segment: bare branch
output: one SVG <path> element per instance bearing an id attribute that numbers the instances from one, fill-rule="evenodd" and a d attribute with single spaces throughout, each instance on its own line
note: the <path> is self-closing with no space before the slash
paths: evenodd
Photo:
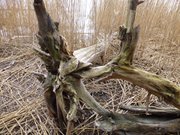
<path id="1" fill-rule="evenodd" d="M 129 81 L 133 83 L 134 84 L 146 89 L 147 90 L 151 93 L 159 97 L 163 97 L 163 98 L 167 103 L 171 104 L 180 109 L 180 87 L 165 79 L 159 76 L 145 71 L 134 67 L 133 66 L 121 65 L 121 66 L 114 69 L 115 72 L 110 76 L 107 78 L 105 79 L 110 79 L 115 78 L 124 79 Z"/>
<path id="2" fill-rule="evenodd" d="M 151 107 L 150 106 L 148 111 L 149 115 L 164 116 L 169 117 L 173 116 L 177 117 L 180 116 L 180 110 L 177 109 L 167 108 Z M 121 109 L 131 112 L 141 114 L 146 114 L 146 107 L 132 106 L 120 106 L 120 110 Z"/>
<path id="3" fill-rule="evenodd" d="M 114 113 L 111 117 L 107 117 L 101 120 L 96 122 L 96 125 L 101 129 L 105 131 L 111 132 L 114 131 L 113 133 L 116 134 L 114 133 L 122 134 L 120 133 L 136 134 L 152 134 L 152 130 L 153 132 L 153 134 L 172 133 L 178 133 L 180 130 L 180 119 L 177 115 L 177 117 L 170 116 L 172 117 L 162 117 L 151 115 L 140 115 L 122 114 L 118 114 Z"/>

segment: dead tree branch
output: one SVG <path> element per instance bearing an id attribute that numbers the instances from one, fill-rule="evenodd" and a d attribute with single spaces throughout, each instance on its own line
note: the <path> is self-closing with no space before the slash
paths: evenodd
<path id="1" fill-rule="evenodd" d="M 137 6 L 142 3 L 142 1 L 136 0 L 128 0 L 129 5 L 128 10 L 126 25 L 120 27 L 119 37 L 123 48 L 120 54 L 107 64 L 103 66 L 94 67 L 89 63 L 84 63 L 80 61 L 68 51 L 66 42 L 62 35 L 59 35 L 58 27 L 58 23 L 53 22 L 46 10 L 43 0 L 34 0 L 34 7 L 38 21 L 39 31 L 37 36 L 41 50 L 35 49 L 37 53 L 44 62 L 48 72 L 47 76 L 40 78 L 40 80 L 43 80 L 43 85 L 45 90 L 44 94 L 46 103 L 51 114 L 57 118 L 61 129 L 69 135 L 73 127 L 73 124 L 76 120 L 77 107 L 79 99 L 81 99 L 96 112 L 106 118 L 96 123 L 100 128 L 109 131 L 121 131 L 132 132 L 136 131 L 141 132 L 149 132 L 158 128 L 160 132 L 173 132 L 180 131 L 180 123 L 179 116 L 166 119 L 153 116 L 149 117 L 140 115 L 139 116 L 118 114 L 110 112 L 101 106 L 89 93 L 82 82 L 82 79 L 87 78 L 97 78 L 110 79 L 115 78 L 128 80 L 135 84 L 144 88 L 155 95 L 163 97 L 165 101 L 180 109 L 180 87 L 161 77 L 137 68 L 132 66 L 133 57 L 138 39 L 139 30 L 139 26 L 134 28 L 134 24 Z M 92 60 L 91 58 L 87 58 L 88 60 Z"/>

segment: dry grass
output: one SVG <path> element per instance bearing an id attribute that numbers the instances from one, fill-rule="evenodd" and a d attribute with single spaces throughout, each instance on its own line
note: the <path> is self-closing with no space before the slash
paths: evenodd
<path id="1" fill-rule="evenodd" d="M 28 0 L 25 7 L 24 1 L 16 0 L 4 0 L 6 5 L 0 5 L 0 79 L 0 134 L 59 134 L 60 132 L 54 123 L 54 119 L 49 116 L 44 102 L 42 86 L 31 72 L 46 72 L 42 62 L 34 53 L 32 49 L 36 41 L 33 37 L 33 34 L 37 32 L 37 24 L 32 5 L 33 0 Z M 137 24 L 141 24 L 141 33 L 135 57 L 134 64 L 146 70 L 160 75 L 172 81 L 178 85 L 180 85 L 180 7 L 180 1 L 176 1 L 172 2 L 172 7 L 168 7 L 168 1 L 154 0 L 146 0 L 146 3 L 140 6 L 137 13 Z M 125 10 L 126 8 L 126 0 L 116 1 L 118 0 L 92 0 L 93 3 L 91 11 L 88 15 L 92 21 L 91 26 L 92 31 L 86 34 L 85 26 L 85 22 L 77 23 L 80 16 L 87 16 L 82 10 L 88 6 L 79 4 L 80 0 L 53 0 L 50 2 L 46 0 L 47 9 L 56 21 L 60 21 L 60 31 L 67 39 L 72 49 L 89 45 L 98 41 L 98 38 L 109 38 L 111 34 L 117 31 L 120 24 L 123 24 L 126 14 Z M 119 108 L 120 105 L 129 105 L 133 104 L 142 106 L 145 102 L 146 91 L 136 86 L 134 88 L 131 83 L 121 80 L 114 80 L 105 82 L 100 84 L 95 82 L 94 80 L 86 80 L 85 82 L 88 89 L 101 104 L 111 111 L 122 112 Z M 97 130 L 93 125 L 93 120 L 97 115 L 84 106 L 80 107 L 84 109 L 80 125 L 77 126 L 73 132 L 77 134 L 107 134 Z M 151 99 L 151 105 L 165 107 L 167 106 L 162 100 L 152 96 Z M 110 47 L 110 52 L 106 54 L 105 58 L 109 58 L 115 52 L 118 42 L 116 38 L 112 42 L 113 46 Z M 12 38 L 19 35 L 24 35 L 28 37 Z M 88 34 L 89 38 L 85 39 Z"/>

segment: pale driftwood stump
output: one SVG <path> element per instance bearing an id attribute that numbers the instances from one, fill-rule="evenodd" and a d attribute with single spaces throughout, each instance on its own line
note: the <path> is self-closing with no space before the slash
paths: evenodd
<path id="1" fill-rule="evenodd" d="M 180 125 L 179 110 L 172 110 L 178 114 L 175 116 L 169 115 L 169 118 L 159 116 L 151 110 L 152 115 L 148 116 L 143 114 L 139 115 L 121 114 L 112 113 L 102 107 L 89 93 L 86 89 L 81 79 L 90 78 L 102 78 L 100 81 L 114 78 L 127 80 L 145 89 L 152 94 L 163 97 L 166 102 L 173 105 L 179 109 L 180 109 L 180 87 L 161 77 L 132 66 L 133 56 L 136 46 L 138 40 L 139 26 L 134 27 L 135 15 L 137 6 L 142 3 L 142 1 L 134 0 L 128 0 L 129 7 L 127 16 L 126 25 L 120 27 L 119 36 L 123 48 L 119 55 L 104 66 L 93 67 L 91 63 L 87 63 L 94 58 L 90 56 L 81 61 L 77 60 L 83 55 L 78 54 L 78 59 L 72 53 L 67 50 L 67 44 L 64 38 L 59 34 L 58 27 L 58 23 L 53 22 L 46 10 L 43 0 L 34 0 L 34 7 L 38 21 L 39 31 L 37 36 L 39 41 L 40 49 L 35 49 L 38 54 L 44 62 L 49 74 L 38 78 L 44 83 L 44 94 L 48 109 L 52 115 L 58 119 L 58 124 L 62 131 L 67 134 L 70 135 L 73 128 L 73 124 L 76 119 L 77 107 L 79 99 L 80 99 L 100 115 L 103 116 L 101 120 L 96 122 L 96 125 L 100 128 L 107 131 L 119 133 L 121 132 L 134 133 L 144 133 L 142 134 L 150 133 L 153 129 L 154 133 L 173 133 L 180 132 Z"/>

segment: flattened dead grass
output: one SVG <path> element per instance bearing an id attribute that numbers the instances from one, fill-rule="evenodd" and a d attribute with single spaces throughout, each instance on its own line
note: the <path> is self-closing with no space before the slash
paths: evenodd
<path id="1" fill-rule="evenodd" d="M 55 120 L 51 117 L 49 115 L 44 101 L 42 84 L 37 80 L 35 75 L 31 74 L 34 72 L 46 72 L 45 68 L 42 62 L 35 54 L 32 49 L 36 44 L 32 37 L 27 38 L 16 38 L 9 42 L 1 45 L 0 48 L 1 55 L 0 56 L 0 106 L 0 134 L 61 134 L 61 133 L 55 123 Z M 133 85 L 129 82 L 121 80 L 112 80 L 101 83 L 97 83 L 96 80 L 85 80 L 86 87 L 99 102 L 106 108 L 114 112 L 124 113 L 120 108 L 121 105 L 134 105 L 143 106 L 145 105 L 147 92 L 139 87 Z M 137 50 L 137 54 L 134 61 L 135 65 L 148 71 L 156 73 L 169 79 L 177 84 L 180 84 L 180 69 L 178 68 L 180 64 L 179 61 L 174 62 L 177 58 L 177 54 L 167 52 L 162 54 L 161 49 L 154 44 L 155 41 L 149 40 L 147 45 L 149 45 L 142 50 L 149 53 L 142 53 L 140 49 Z M 77 124 L 73 132 L 77 134 L 106 134 L 101 132 L 93 126 L 94 120 L 97 116 L 97 114 L 93 112 L 87 107 L 83 105 L 80 105 L 80 119 Z M 167 107 L 163 100 L 152 96 L 150 100 L 151 100 L 150 105 L 153 106 Z M 141 58 L 139 54 L 143 54 Z M 172 51 L 174 49 L 171 47 Z"/>

